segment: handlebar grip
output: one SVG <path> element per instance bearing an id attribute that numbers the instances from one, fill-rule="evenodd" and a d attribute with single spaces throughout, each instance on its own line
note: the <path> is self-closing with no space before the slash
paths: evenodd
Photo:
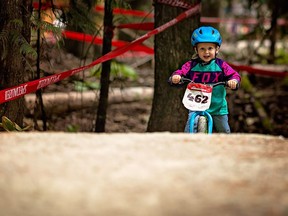
<path id="1" fill-rule="evenodd" d="M 222 82 L 218 82 L 211 85 L 214 87 L 220 85 L 228 86 L 227 83 L 228 85 L 227 81 L 220 81 Z"/>
<path id="2" fill-rule="evenodd" d="M 238 82 L 235 89 L 232 89 L 233 91 L 237 91 L 238 90 L 240 86 L 240 82 Z"/>
<path id="3" fill-rule="evenodd" d="M 181 77 L 180 82 L 183 83 L 188 82 L 192 82 L 192 80 L 184 77 Z"/>

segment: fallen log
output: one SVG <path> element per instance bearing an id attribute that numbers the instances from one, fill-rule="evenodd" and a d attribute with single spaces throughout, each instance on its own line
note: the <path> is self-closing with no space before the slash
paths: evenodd
<path id="1" fill-rule="evenodd" d="M 97 106 L 98 102 L 99 95 L 99 91 L 86 91 L 84 92 L 63 92 L 49 93 L 43 94 L 43 101 L 45 108 L 47 114 L 57 114 L 65 112 L 70 111 L 93 107 Z M 149 87 L 134 87 L 128 88 L 123 89 L 117 88 L 111 89 L 109 95 L 109 100 L 108 98 L 109 103 L 121 103 L 125 102 L 125 103 L 144 100 L 148 100 L 152 99 L 153 93 L 153 88 Z M 26 114 L 33 114 L 35 105 L 36 95 L 34 94 L 29 94 L 25 96 L 26 110 Z"/>

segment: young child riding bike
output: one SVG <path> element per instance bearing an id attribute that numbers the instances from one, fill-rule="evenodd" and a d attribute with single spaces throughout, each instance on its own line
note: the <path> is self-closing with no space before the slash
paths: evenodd
<path id="1" fill-rule="evenodd" d="M 223 60 L 216 57 L 219 51 L 222 41 L 221 35 L 218 30 L 210 26 L 202 26 L 193 31 L 191 38 L 191 42 L 196 54 L 192 59 L 183 64 L 181 68 L 173 72 L 169 80 L 172 85 L 179 84 L 181 77 L 189 78 L 196 83 L 201 83 L 210 84 L 222 81 L 227 81 L 227 86 L 232 89 L 236 89 L 240 83 L 241 79 L 239 73 L 237 72 Z M 213 88 L 210 108 L 206 111 L 212 116 L 215 130 L 220 133 L 231 133 L 230 127 L 228 121 L 228 107 L 226 99 L 226 89 L 222 84 Z M 185 133 L 190 131 L 189 124 L 193 110 L 189 110 L 188 118 L 185 129 Z"/>

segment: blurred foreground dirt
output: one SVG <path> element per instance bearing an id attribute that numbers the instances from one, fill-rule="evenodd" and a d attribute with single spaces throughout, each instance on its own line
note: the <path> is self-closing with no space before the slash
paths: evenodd
<path id="1" fill-rule="evenodd" d="M 210 136 L 169 133 L 140 133 L 116 134 L 62 133 L 2 133 L 0 144 L 0 216 L 86 216 L 90 215 L 105 216 L 142 216 L 227 215 L 249 215 L 253 216 L 288 215 L 288 140 L 280 137 L 251 134 L 234 134 L 230 135 L 214 134 Z"/>

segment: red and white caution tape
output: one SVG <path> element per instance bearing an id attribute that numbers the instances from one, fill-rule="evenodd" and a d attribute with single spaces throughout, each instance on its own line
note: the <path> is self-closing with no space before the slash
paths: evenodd
<path id="1" fill-rule="evenodd" d="M 256 25 L 260 23 L 268 24 L 272 22 L 271 21 L 270 19 L 266 19 L 263 21 L 258 20 L 260 19 L 250 18 L 229 18 L 211 17 L 200 17 L 200 22 L 203 23 L 214 23 L 231 24 L 239 24 Z M 277 19 L 277 25 L 281 26 L 286 25 L 288 25 L 288 21 L 282 18 L 278 18 L 280 19 Z"/>
<path id="2" fill-rule="evenodd" d="M 103 39 L 99 37 L 95 37 L 92 35 L 81 33 L 79 32 L 67 31 L 66 30 L 62 32 L 62 35 L 66 38 L 74 40 L 82 41 L 100 45 L 102 45 L 103 41 Z M 144 52 L 148 54 L 154 54 L 154 49 L 146 46 L 144 45 L 139 44 L 132 47 L 131 46 L 131 51 Z M 118 40 L 113 40 L 112 42 L 112 46 L 115 47 L 122 47 L 128 44 L 128 42 L 126 42 Z"/>
<path id="3" fill-rule="evenodd" d="M 275 71 L 265 70 L 258 68 L 245 65 L 238 65 L 230 63 L 228 64 L 236 70 L 239 71 L 246 71 L 247 73 L 260 75 L 262 76 L 279 77 L 284 77 L 288 76 L 288 72 L 286 71 Z"/>
<path id="4" fill-rule="evenodd" d="M 128 15 L 137 17 L 141 17 L 152 18 L 155 16 L 151 13 L 148 13 L 144 11 L 136 10 L 132 10 L 120 8 L 114 8 L 113 10 L 113 14 L 124 15 Z M 104 7 L 102 6 L 96 6 L 95 9 L 97 11 L 104 11 Z"/>
<path id="5" fill-rule="evenodd" d="M 186 9 L 192 8 L 194 6 L 190 4 L 183 0 L 154 0 L 154 4 L 155 3 L 165 4 L 173 7 L 180 7 Z"/>
<path id="6" fill-rule="evenodd" d="M 138 30 L 153 30 L 154 28 L 154 22 L 147 22 L 145 23 L 136 23 L 120 24 L 116 26 L 116 27 L 120 29 L 126 28 Z"/>

